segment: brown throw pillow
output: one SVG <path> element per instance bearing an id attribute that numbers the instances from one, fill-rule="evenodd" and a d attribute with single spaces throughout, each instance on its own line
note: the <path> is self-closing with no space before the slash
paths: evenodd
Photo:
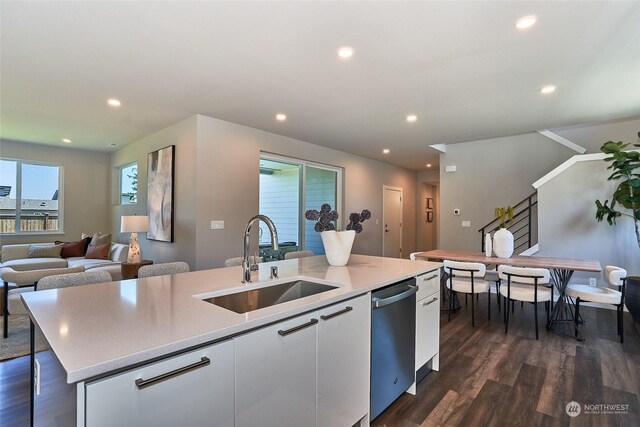
<path id="1" fill-rule="evenodd" d="M 90 244 L 85 255 L 85 259 L 109 259 L 111 244 L 112 243 L 108 243 L 103 245 L 96 245 Z"/>
<path id="2" fill-rule="evenodd" d="M 60 254 L 62 258 L 75 257 L 81 257 L 85 256 L 88 245 L 92 238 L 86 238 L 79 241 L 71 242 L 55 241 L 56 245 L 62 244 L 62 250 Z"/>

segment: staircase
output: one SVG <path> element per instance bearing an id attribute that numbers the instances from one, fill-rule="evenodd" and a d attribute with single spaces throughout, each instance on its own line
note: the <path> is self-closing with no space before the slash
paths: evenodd
<path id="1" fill-rule="evenodd" d="M 530 248 L 537 243 L 537 192 L 534 192 L 526 198 L 513 206 L 514 214 L 513 220 L 507 220 L 505 223 L 506 227 L 514 236 L 514 253 L 518 254 Z M 478 230 L 481 235 L 481 251 L 484 252 L 485 240 L 486 234 L 496 232 L 500 227 L 500 218 L 496 218 Z"/>

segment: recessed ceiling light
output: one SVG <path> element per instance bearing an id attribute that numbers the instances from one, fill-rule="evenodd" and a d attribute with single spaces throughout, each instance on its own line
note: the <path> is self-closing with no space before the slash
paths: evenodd
<path id="1" fill-rule="evenodd" d="M 406 116 L 406 121 L 412 123 L 417 121 L 417 115 L 411 114 Z"/>
<path id="2" fill-rule="evenodd" d="M 426 165 L 427 168 L 431 168 L 432 166 L 433 165 L 429 163 L 427 164 Z"/>
<path id="3" fill-rule="evenodd" d="M 62 142 L 68 144 L 72 142 L 69 138 L 64 138 L 63 137 Z"/>
<path id="4" fill-rule="evenodd" d="M 116 108 L 121 106 L 121 101 L 117 99 L 113 98 L 111 98 L 107 100 L 108 105 L 112 107 L 116 107 Z"/>
<path id="5" fill-rule="evenodd" d="M 386 148 L 385 148 L 382 150 L 384 154 L 386 154 L 390 153 L 390 149 Z"/>
<path id="6" fill-rule="evenodd" d="M 342 47 L 338 49 L 338 53 L 339 57 L 343 59 L 347 59 L 352 57 L 354 53 L 354 50 L 350 47 Z"/>
<path id="7" fill-rule="evenodd" d="M 281 121 L 285 121 L 287 117 L 285 114 L 281 113 L 277 114 L 276 115 L 276 120 Z"/>
<path id="8" fill-rule="evenodd" d="M 537 20 L 536 16 L 524 16 L 516 21 L 516 28 L 520 30 L 523 30 L 531 28 L 536 22 Z"/>
<path id="9" fill-rule="evenodd" d="M 109 143 L 108 146 L 110 147 L 114 147 L 118 145 L 115 143 Z"/>
<path id="10" fill-rule="evenodd" d="M 540 91 L 541 94 L 550 94 L 552 93 L 556 90 L 556 86 L 552 85 L 548 85 L 541 88 Z"/>

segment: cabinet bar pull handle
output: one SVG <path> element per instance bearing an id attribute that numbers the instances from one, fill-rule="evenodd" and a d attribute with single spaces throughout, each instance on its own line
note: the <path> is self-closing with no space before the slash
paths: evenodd
<path id="1" fill-rule="evenodd" d="M 282 336 L 285 336 L 298 331 L 306 328 L 318 323 L 318 319 L 313 318 L 308 322 L 303 324 L 286 330 L 278 330 L 278 334 Z"/>
<path id="2" fill-rule="evenodd" d="M 439 299 L 435 297 L 430 301 L 426 302 L 421 303 L 423 304 L 421 305 L 426 306 L 431 304 L 437 301 Z"/>
<path id="3" fill-rule="evenodd" d="M 423 278 L 423 281 L 428 281 L 437 277 L 439 275 L 435 274 L 427 278 Z"/>
<path id="4" fill-rule="evenodd" d="M 325 315 L 321 315 L 320 318 L 325 321 L 337 316 L 338 316 L 353 310 L 354 309 L 350 306 L 348 306 L 342 310 L 335 312 L 331 314 Z"/>
<path id="5" fill-rule="evenodd" d="M 185 366 L 149 379 L 145 380 L 141 378 L 135 380 L 135 383 L 138 389 L 142 389 L 152 385 L 174 377 L 210 364 L 211 362 L 209 358 L 205 357 L 201 357 L 201 360 L 192 364 Z"/>

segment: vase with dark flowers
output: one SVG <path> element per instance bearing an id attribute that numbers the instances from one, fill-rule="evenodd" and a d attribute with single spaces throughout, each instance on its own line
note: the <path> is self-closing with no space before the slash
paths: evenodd
<path id="1" fill-rule="evenodd" d="M 343 266 L 348 263 L 355 236 L 363 230 L 362 223 L 371 217 L 370 211 L 366 209 L 359 213 L 356 212 L 349 215 L 349 222 L 344 231 L 337 231 L 335 222 L 338 220 L 339 216 L 337 212 L 331 208 L 330 204 L 324 203 L 319 210 L 307 210 L 305 213 L 305 219 L 312 221 L 317 221 L 314 227 L 315 231 L 320 233 L 323 243 L 328 263 L 332 266 Z"/>

